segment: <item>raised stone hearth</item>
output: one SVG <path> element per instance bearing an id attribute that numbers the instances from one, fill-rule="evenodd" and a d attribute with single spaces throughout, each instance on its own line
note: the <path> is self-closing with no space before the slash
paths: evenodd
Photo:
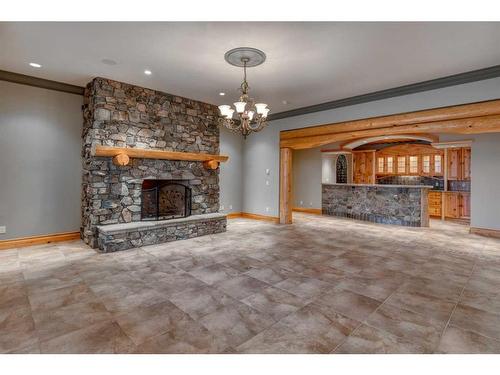
<path id="1" fill-rule="evenodd" d="M 98 245 L 100 250 L 104 252 L 111 252 L 149 245 L 191 238 L 211 234 L 220 233 L 226 231 L 226 215 L 218 213 L 213 213 L 168 220 L 135 222 L 119 224 L 98 226 Z"/>
<path id="2" fill-rule="evenodd" d="M 202 161 L 185 161 L 133 158 L 127 166 L 113 165 L 112 158 L 93 156 L 92 149 L 97 145 L 181 152 L 219 154 L 219 130 L 217 122 L 218 115 L 216 106 L 124 83 L 97 77 L 86 86 L 83 109 L 84 121 L 83 134 L 82 223 L 81 234 L 84 241 L 91 246 L 106 251 L 113 251 L 140 245 L 191 237 L 225 230 L 225 218 L 219 218 L 215 221 L 192 220 L 165 226 L 150 227 L 150 223 L 139 232 L 130 232 L 131 238 L 123 238 L 124 233 L 120 234 L 121 245 L 101 239 L 102 228 L 106 226 L 141 223 L 142 185 L 145 180 L 163 180 L 180 181 L 188 187 L 191 195 L 190 212 L 194 218 L 219 212 L 219 168 L 214 170 L 205 168 Z M 149 236 L 145 228 L 152 231 Z"/>

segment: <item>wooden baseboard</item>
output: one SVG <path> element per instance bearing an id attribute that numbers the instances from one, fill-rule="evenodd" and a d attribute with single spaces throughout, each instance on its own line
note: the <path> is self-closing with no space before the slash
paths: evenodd
<path id="1" fill-rule="evenodd" d="M 34 245 L 65 241 L 75 240 L 80 238 L 80 232 L 65 232 L 63 233 L 58 233 L 52 234 L 27 237 L 12 239 L 4 240 L 0 240 L 0 250 L 14 248 L 25 247 Z"/>
<path id="2" fill-rule="evenodd" d="M 306 213 L 314 214 L 319 215 L 323 214 L 322 213 L 322 209 L 318 208 L 307 208 L 299 207 L 296 207 L 292 208 L 292 211 Z"/>
<path id="3" fill-rule="evenodd" d="M 279 223 L 279 217 L 268 216 L 243 212 L 235 212 L 227 214 L 227 218 L 229 219 L 238 218 L 244 218 L 256 220 L 267 221 L 277 223 Z"/>
<path id="4" fill-rule="evenodd" d="M 242 217 L 242 212 L 230 212 L 232 213 L 228 213 L 226 217 L 227 217 L 227 219 L 239 218 Z"/>
<path id="5" fill-rule="evenodd" d="M 475 227 L 471 227 L 470 229 L 470 233 L 472 234 L 476 234 L 488 237 L 496 238 L 500 238 L 500 230 L 496 229 L 479 228 Z"/>

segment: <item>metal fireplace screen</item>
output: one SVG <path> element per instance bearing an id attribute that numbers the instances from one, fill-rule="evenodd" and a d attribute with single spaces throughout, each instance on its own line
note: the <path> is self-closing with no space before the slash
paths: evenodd
<path id="1" fill-rule="evenodd" d="M 160 180 L 144 180 L 142 187 L 142 220 L 162 220 L 186 217 L 191 215 L 191 189 L 180 181 Z"/>

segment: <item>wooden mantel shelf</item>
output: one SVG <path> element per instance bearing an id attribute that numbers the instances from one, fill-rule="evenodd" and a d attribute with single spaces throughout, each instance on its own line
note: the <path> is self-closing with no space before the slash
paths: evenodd
<path id="1" fill-rule="evenodd" d="M 224 155 L 220 155 L 200 153 L 179 152 L 150 149 L 113 147 L 111 146 L 96 145 L 92 149 L 92 156 L 112 157 L 114 164 L 122 166 L 129 164 L 131 158 L 139 158 L 152 159 L 169 160 L 192 161 L 202 161 L 207 169 L 216 169 L 219 165 L 219 163 L 227 161 L 229 157 Z"/>

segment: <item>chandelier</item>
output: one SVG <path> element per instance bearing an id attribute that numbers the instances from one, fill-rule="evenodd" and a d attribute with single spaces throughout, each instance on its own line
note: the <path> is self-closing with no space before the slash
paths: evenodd
<path id="1" fill-rule="evenodd" d="M 263 63 L 267 56 L 261 51 L 254 48 L 246 47 L 240 47 L 228 51 L 225 55 L 225 59 L 229 64 L 243 68 L 243 81 L 240 87 L 241 95 L 238 102 L 233 103 L 235 110 L 229 105 L 219 105 L 220 114 L 219 123 L 229 129 L 236 132 L 241 132 L 245 139 L 250 133 L 262 130 L 267 124 L 267 116 L 270 110 L 265 103 L 255 103 L 253 99 L 249 97 L 249 86 L 247 80 L 247 68 L 257 66 Z"/>

